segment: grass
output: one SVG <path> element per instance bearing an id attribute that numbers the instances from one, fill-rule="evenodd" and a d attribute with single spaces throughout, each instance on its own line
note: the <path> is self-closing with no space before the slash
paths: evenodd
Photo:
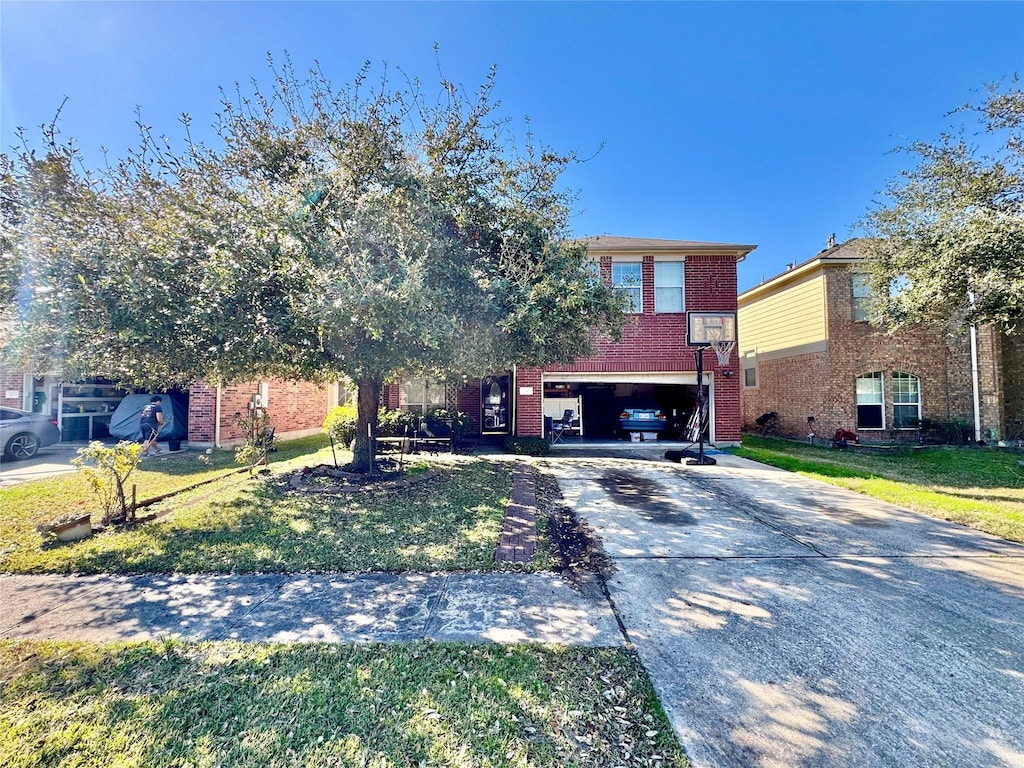
<path id="1" fill-rule="evenodd" d="M 81 473 L 73 472 L 38 481 L 22 483 L 0 491 L 0 521 L 8 523 L 10 513 L 18 517 L 31 516 L 34 522 L 43 522 L 67 512 L 91 512 L 96 510 L 95 497 Z M 236 473 L 240 470 L 232 451 L 216 450 L 209 454 L 188 452 L 170 454 L 166 458 L 142 460 L 128 482 L 137 486 L 137 499 L 142 500 L 177 491 L 202 482 Z M 315 453 L 319 461 L 329 461 L 330 451 L 325 449 L 326 438 L 316 436 L 279 444 L 280 450 L 270 454 L 271 466 L 283 467 L 293 463 L 297 457 L 307 457 Z"/>
<path id="2" fill-rule="evenodd" d="M 809 476 L 935 517 L 952 521 L 1010 540 L 1024 542 L 1024 465 L 1024 453 L 990 449 L 941 448 L 895 450 L 887 455 L 838 450 L 785 440 L 746 435 L 736 455 Z"/>
<path id="3" fill-rule="evenodd" d="M 218 476 L 220 481 L 181 493 L 146 509 L 161 515 L 156 521 L 128 528 L 109 530 L 85 540 L 69 544 L 43 543 L 34 528 L 41 499 L 53 513 L 72 503 L 72 496 L 90 493 L 78 477 L 68 476 L 16 486 L 0 493 L 0 573 L 66 573 L 375 571 L 492 569 L 511 482 L 510 464 L 481 460 L 435 461 L 436 476 L 397 490 L 381 490 L 339 496 L 296 492 L 288 487 L 284 473 L 302 466 L 332 461 L 321 439 L 285 445 L 274 457 L 272 476 L 254 479 L 234 471 L 234 465 L 206 466 L 192 455 L 175 467 L 175 459 L 145 463 L 138 478 L 141 497 Z M 551 561 L 544 543 L 528 569 L 551 568 Z M 215 455 L 211 465 L 223 460 Z"/>
<path id="4" fill-rule="evenodd" d="M 626 649 L 610 649 L 416 643 L 407 645 L 245 645 L 231 642 L 192 644 L 174 642 L 106 645 L 76 643 L 0 641 L 0 766 L 16 768 L 45 765 L 90 768 L 150 766 L 364 766 L 543 767 L 683 766 L 688 765 L 637 657 Z"/>

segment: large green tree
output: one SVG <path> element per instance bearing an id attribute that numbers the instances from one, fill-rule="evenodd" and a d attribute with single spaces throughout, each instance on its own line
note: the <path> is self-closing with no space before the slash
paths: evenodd
<path id="1" fill-rule="evenodd" d="M 271 91 L 226 94 L 217 118 L 218 146 L 187 140 L 179 152 L 140 122 L 141 146 L 95 175 L 82 169 L 73 143 L 60 143 L 52 125 L 40 157 L 27 149 L 5 159 L 3 186 L 4 256 L 18 267 L 5 273 L 7 314 L 12 321 L 4 344 L 8 361 L 38 370 L 62 370 L 67 377 L 87 372 L 137 384 L 184 384 L 200 379 L 224 381 L 275 375 L 308 380 L 352 379 L 359 391 L 359 423 L 355 464 L 368 468 L 367 426 L 374 427 L 382 384 L 404 375 L 484 374 L 513 365 L 565 362 L 590 352 L 596 334 L 617 335 L 624 318 L 621 298 L 597 278 L 584 249 L 569 238 L 570 195 L 559 186 L 562 173 L 576 158 L 537 145 L 530 134 L 516 138 L 496 112 L 493 74 L 471 95 L 446 80 L 429 96 L 417 82 L 382 73 L 371 81 L 368 66 L 347 88 L 335 89 L 317 68 L 304 77 L 271 62 L 275 81 Z"/>
<path id="2" fill-rule="evenodd" d="M 884 199 L 859 222 L 870 237 L 868 265 L 873 290 L 875 319 L 891 328 L 915 323 L 960 326 L 989 322 L 1010 333 L 1024 333 L 1024 95 L 1015 77 L 1008 85 L 996 84 L 988 86 L 980 103 L 964 105 L 950 114 L 958 118 L 969 116 L 977 122 L 976 131 L 963 126 L 931 142 L 915 141 L 899 150 L 916 160 L 915 166 L 902 172 L 884 189 Z"/>

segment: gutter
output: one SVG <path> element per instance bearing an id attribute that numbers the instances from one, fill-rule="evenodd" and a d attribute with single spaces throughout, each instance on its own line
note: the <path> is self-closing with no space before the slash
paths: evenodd
<path id="1" fill-rule="evenodd" d="M 216 388 L 215 411 L 214 447 L 221 448 L 221 399 L 222 389 L 219 383 Z"/>
<path id="2" fill-rule="evenodd" d="M 970 331 L 971 368 L 974 420 L 975 442 L 981 441 L 982 437 L 981 431 L 980 394 L 980 379 L 978 361 L 977 336 L 977 326 L 971 325 Z"/>

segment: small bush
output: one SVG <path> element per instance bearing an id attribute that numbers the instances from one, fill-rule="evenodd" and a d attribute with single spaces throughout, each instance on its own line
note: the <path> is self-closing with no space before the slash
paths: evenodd
<path id="1" fill-rule="evenodd" d="M 504 442 L 504 446 L 505 450 L 511 453 L 520 455 L 543 456 L 547 455 L 550 450 L 550 445 L 544 438 L 538 437 L 507 437 Z"/>
<path id="2" fill-rule="evenodd" d="M 242 430 L 245 438 L 245 443 L 235 449 L 235 462 L 246 466 L 250 474 L 254 473 L 256 466 L 268 464 L 268 453 L 274 450 L 274 429 L 265 409 L 253 409 L 244 414 L 238 413 L 235 418 Z"/>
<path id="3" fill-rule="evenodd" d="M 334 444 L 347 447 L 354 441 L 356 432 L 358 414 L 355 405 L 343 405 L 332 408 L 325 419 L 322 426 L 324 432 Z"/>
<path id="4" fill-rule="evenodd" d="M 419 421 L 415 415 L 404 411 L 381 408 L 378 413 L 377 436 L 384 437 L 398 437 L 405 436 L 409 427 Z"/>
<path id="5" fill-rule="evenodd" d="M 141 457 L 141 445 L 128 441 L 121 441 L 111 448 L 98 441 L 92 441 L 87 447 L 79 448 L 76 456 L 71 461 L 84 475 L 97 497 L 102 509 L 104 524 L 125 522 L 130 516 L 134 516 L 134 509 L 129 509 L 126 493 L 126 486 L 128 479 L 138 465 Z"/>

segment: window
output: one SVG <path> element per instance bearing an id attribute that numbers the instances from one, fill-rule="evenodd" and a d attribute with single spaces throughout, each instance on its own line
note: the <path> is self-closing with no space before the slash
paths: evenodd
<path id="1" fill-rule="evenodd" d="M 893 372 L 892 377 L 893 405 L 893 420 L 895 429 L 908 429 L 915 428 L 919 423 L 921 414 L 920 391 L 920 382 L 919 378 L 910 374 L 901 372 Z"/>
<path id="2" fill-rule="evenodd" d="M 435 408 L 442 408 L 446 407 L 445 392 L 446 388 L 444 382 L 419 379 L 412 379 L 402 381 L 400 388 L 399 407 L 408 412 L 422 415 Z"/>
<path id="3" fill-rule="evenodd" d="M 350 406 L 355 407 L 357 402 L 357 389 L 356 385 L 348 381 L 341 381 L 336 384 L 335 397 L 337 406 Z"/>
<path id="4" fill-rule="evenodd" d="M 684 291 L 683 287 L 684 267 L 683 262 L 661 261 L 654 261 L 655 300 L 655 313 L 680 313 L 684 311 Z"/>
<path id="5" fill-rule="evenodd" d="M 757 387 L 757 367 L 745 367 L 743 370 L 743 386 L 749 388 Z"/>
<path id="6" fill-rule="evenodd" d="M 878 372 L 873 372 L 857 378 L 856 383 L 857 429 L 884 429 L 882 373 Z"/>
<path id="7" fill-rule="evenodd" d="M 869 308 L 871 297 L 871 291 L 868 277 L 866 274 L 852 273 L 853 309 L 853 320 L 857 322 L 866 322 L 869 318 Z"/>
<path id="8" fill-rule="evenodd" d="M 630 305 L 627 311 L 634 313 L 642 313 L 642 266 L 640 262 L 612 262 L 612 283 L 615 289 L 626 293 L 630 300 Z"/>

